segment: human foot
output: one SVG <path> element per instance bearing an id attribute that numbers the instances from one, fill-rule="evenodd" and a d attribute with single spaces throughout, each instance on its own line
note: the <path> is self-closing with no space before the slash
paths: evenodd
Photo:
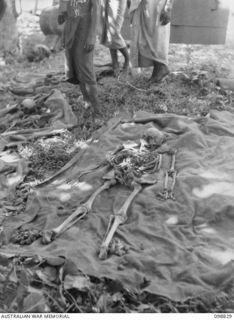
<path id="1" fill-rule="evenodd" d="M 151 77 L 150 80 L 151 83 L 158 83 L 162 81 L 169 73 L 169 68 L 164 64 L 160 63 L 160 65 L 158 62 L 157 66 L 155 66 Z"/>
<path id="2" fill-rule="evenodd" d="M 66 82 L 76 85 L 80 83 L 78 79 L 74 78 L 69 78 L 65 80 Z"/>

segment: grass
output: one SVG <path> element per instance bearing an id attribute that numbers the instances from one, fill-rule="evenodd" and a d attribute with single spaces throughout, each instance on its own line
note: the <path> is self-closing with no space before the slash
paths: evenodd
<path id="1" fill-rule="evenodd" d="M 142 110 L 157 113 L 170 113 L 186 115 L 193 117 L 202 117 L 213 109 L 234 111 L 234 94 L 216 86 L 216 77 L 234 77 L 231 63 L 234 58 L 233 49 L 223 46 L 199 46 L 171 45 L 169 59 L 172 73 L 164 82 L 158 85 L 150 85 L 147 81 L 150 75 L 151 70 L 146 70 L 137 76 L 126 80 L 109 77 L 99 79 L 98 86 L 100 104 L 101 122 L 95 123 L 77 100 L 81 93 L 78 87 L 61 82 L 45 87 L 45 93 L 55 88 L 63 92 L 76 115 L 78 120 L 78 126 L 68 133 L 55 139 L 44 139 L 26 144 L 20 151 L 21 156 L 27 159 L 31 164 L 31 174 L 27 178 L 32 181 L 44 179 L 55 172 L 71 159 L 75 151 L 72 147 L 77 142 L 89 139 L 110 119 L 114 117 L 132 117 L 135 112 Z M 19 301 L 19 296 L 23 291 L 30 302 L 31 310 L 38 312 L 46 311 L 55 312 L 136 312 L 140 313 L 149 312 L 160 313 L 170 312 L 174 313 L 225 312 L 234 312 L 234 288 L 232 282 L 220 292 L 216 293 L 211 292 L 205 295 L 181 302 L 170 300 L 164 297 L 150 294 L 146 292 L 128 291 L 117 283 L 106 279 L 99 279 L 85 275 L 89 282 L 88 288 L 78 287 L 64 289 L 64 279 L 60 276 L 64 269 L 64 265 L 55 266 L 45 261 L 30 261 L 18 257 L 4 262 L 0 259 L 0 266 L 4 281 L 0 281 L 0 312 L 25 312 L 24 299 Z M 8 89 L 14 76 L 18 74 L 28 72 L 44 74 L 51 73 L 55 75 L 63 72 L 63 54 L 60 52 L 39 63 L 30 63 L 23 57 L 7 56 L 6 61 L 6 66 L 0 68 L 1 91 L 0 100 L 0 108 L 19 102 L 22 98 L 11 94 Z M 105 48 L 97 45 L 95 57 L 95 61 L 105 63 L 110 60 L 108 52 Z M 55 275 L 53 281 L 48 281 L 48 273 Z M 36 301 L 32 298 L 32 294 L 36 289 L 37 295 Z M 16 198 L 22 194 L 18 191 Z M 25 279 L 23 287 L 21 279 Z M 7 294 L 11 299 L 6 300 Z M 38 297 L 41 302 L 38 306 Z M 27 46 L 31 41 L 27 40 Z"/>

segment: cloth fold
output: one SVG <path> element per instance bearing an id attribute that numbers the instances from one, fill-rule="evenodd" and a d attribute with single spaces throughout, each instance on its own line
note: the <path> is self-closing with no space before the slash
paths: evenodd
<path id="1" fill-rule="evenodd" d="M 139 112 L 131 122 L 121 123 L 115 127 L 111 126 L 95 141 L 82 150 L 76 162 L 50 183 L 36 189 L 28 201 L 25 213 L 20 214 L 23 228 L 43 230 L 56 227 L 62 222 L 104 182 L 102 178 L 107 171 L 102 167 L 79 178 L 81 172 L 100 163 L 108 152 L 113 150 L 120 144 L 129 141 L 138 142 L 147 128 L 155 127 L 171 136 L 166 145 L 177 149 L 175 168 L 178 172 L 175 187 L 175 201 L 171 200 L 162 201 L 157 196 L 163 189 L 165 172 L 170 166 L 171 156 L 163 153 L 162 167 L 157 176 L 158 182 L 152 186 L 145 187 L 134 200 L 128 212 L 128 219 L 117 231 L 114 238 L 130 248 L 122 257 L 112 254 L 106 260 L 100 261 L 98 257 L 101 243 L 105 234 L 110 216 L 119 209 L 131 192 L 128 188 L 118 185 L 101 193 L 95 200 L 92 212 L 48 245 L 42 245 L 39 239 L 28 246 L 21 246 L 8 242 L 0 248 L 0 254 L 31 255 L 35 253 L 43 257 L 52 257 L 63 256 L 72 261 L 84 273 L 98 277 L 104 277 L 117 280 L 129 289 L 143 290 L 179 301 L 211 293 L 217 293 L 234 281 L 234 239 L 233 235 L 234 221 L 234 172 L 233 168 L 234 148 L 234 115 L 225 111 L 221 112 L 213 111 L 205 124 L 185 116 L 149 114 L 145 112 Z M 12 217 L 4 220 L 7 230 L 14 229 L 19 226 L 19 217 Z"/>

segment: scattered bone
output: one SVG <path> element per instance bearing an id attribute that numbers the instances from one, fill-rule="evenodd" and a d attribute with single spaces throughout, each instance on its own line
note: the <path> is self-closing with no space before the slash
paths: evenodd
<path id="1" fill-rule="evenodd" d="M 113 152 L 107 153 L 106 158 L 102 163 L 82 173 L 80 177 L 85 174 L 97 169 L 101 166 L 105 165 L 111 169 L 103 178 L 107 181 L 91 195 L 87 202 L 78 207 L 74 213 L 69 217 L 59 226 L 53 229 L 43 232 L 41 241 L 45 244 L 50 243 L 56 237 L 87 215 L 92 209 L 93 202 L 102 191 L 108 189 L 118 183 L 134 189 L 126 200 L 123 205 L 116 213 L 111 215 L 109 221 L 106 233 L 102 242 L 99 254 L 99 259 L 106 259 L 108 255 L 113 247 L 111 243 L 115 242 L 114 235 L 119 226 L 127 220 L 127 212 L 134 199 L 142 189 L 144 185 L 152 185 L 157 183 L 157 179 L 152 174 L 160 170 L 162 163 L 162 154 L 157 153 L 157 148 L 163 144 L 165 140 L 165 135 L 155 128 L 149 128 L 139 143 L 135 143 L 119 145 Z M 168 151 L 172 156 L 170 169 L 165 173 L 164 188 L 162 196 L 163 199 L 174 198 L 173 190 L 174 190 L 176 178 L 175 163 L 175 150 Z M 173 180 L 168 189 L 168 184 L 169 178 Z"/>
<path id="2" fill-rule="evenodd" d="M 174 200 L 175 200 L 174 191 L 176 180 L 177 173 L 175 169 L 175 164 L 176 158 L 175 153 L 176 155 L 176 151 L 173 151 L 172 155 L 171 166 L 168 172 L 168 175 L 172 178 L 172 182 L 169 188 L 168 193 L 168 198 Z"/>
<path id="3" fill-rule="evenodd" d="M 159 154 L 159 157 L 157 170 L 158 172 L 161 168 L 162 164 L 162 154 Z"/>
<path id="4" fill-rule="evenodd" d="M 165 174 L 164 186 L 163 191 L 163 195 L 164 199 L 168 199 L 168 180 L 169 176 L 168 175 L 168 170 Z"/>
<path id="5" fill-rule="evenodd" d="M 129 247 L 124 244 L 118 239 L 113 239 L 110 244 L 109 249 L 109 253 L 114 255 L 121 256 L 125 255 L 129 251 Z"/>
<path id="6" fill-rule="evenodd" d="M 35 108 L 36 104 L 35 100 L 30 98 L 27 98 L 23 100 L 21 104 L 23 108 L 27 110 L 31 110 Z"/>
<path id="7" fill-rule="evenodd" d="M 175 200 L 174 190 L 176 181 L 177 172 L 175 170 L 172 174 L 171 172 L 172 182 L 169 188 L 168 193 L 168 198 L 174 200 Z"/>
<path id="8" fill-rule="evenodd" d="M 76 209 L 74 213 L 65 220 L 62 224 L 55 228 L 51 230 L 48 230 L 44 232 L 42 238 L 42 242 L 43 244 L 47 244 L 54 240 L 55 238 L 56 237 L 65 231 L 76 223 L 83 218 L 92 210 L 92 206 L 94 201 L 99 194 L 103 191 L 110 188 L 110 187 L 116 183 L 116 179 L 112 179 L 107 181 L 93 193 L 87 201 Z"/>
<path id="9" fill-rule="evenodd" d="M 40 231 L 32 229 L 31 230 L 27 229 L 23 229 L 25 230 L 18 230 L 12 234 L 11 238 L 11 242 L 16 244 L 25 245 L 29 245 L 36 240 L 41 237 L 41 235 Z"/>
<path id="10" fill-rule="evenodd" d="M 143 138 L 147 143 L 150 148 L 157 148 L 161 146 L 166 140 L 167 136 L 164 132 L 162 132 L 156 128 L 154 127 L 147 129 L 145 133 L 143 134 Z"/>
<path id="11" fill-rule="evenodd" d="M 167 153 L 171 154 L 171 164 L 169 170 L 165 172 L 165 175 L 163 188 L 163 192 L 158 194 L 158 197 L 163 200 L 171 199 L 175 201 L 174 190 L 176 182 L 177 172 L 175 169 L 176 155 L 177 150 L 172 149 Z M 169 179 L 170 181 L 170 186 L 169 183 Z"/>
<path id="12" fill-rule="evenodd" d="M 127 212 L 133 200 L 136 196 L 142 189 L 141 185 L 137 183 L 133 183 L 134 190 L 132 192 L 123 205 L 116 214 L 110 216 L 110 218 L 107 229 L 106 234 L 100 248 L 99 258 L 103 260 L 107 258 L 109 245 L 115 233 L 119 226 L 120 225 L 124 223 L 127 219 Z"/>
<path id="13" fill-rule="evenodd" d="M 158 181 L 156 180 L 151 179 L 153 178 L 146 176 L 148 177 L 143 177 L 140 179 L 133 180 L 132 183 L 133 190 L 129 197 L 126 200 L 121 208 L 113 215 L 111 215 L 109 221 L 106 233 L 100 249 L 99 258 L 103 260 L 107 258 L 109 246 L 115 233 L 119 226 L 125 222 L 126 222 L 127 218 L 127 212 L 129 208 L 137 194 L 141 191 L 143 187 L 141 186 L 144 184 L 154 184 Z"/>

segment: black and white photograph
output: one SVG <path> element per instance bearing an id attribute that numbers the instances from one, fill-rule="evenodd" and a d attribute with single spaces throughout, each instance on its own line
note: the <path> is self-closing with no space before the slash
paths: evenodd
<path id="1" fill-rule="evenodd" d="M 101 314 L 123 315 L 137 319 L 147 316 L 151 319 L 167 318 L 186 319 L 195 316 L 201 319 L 231 319 L 234 314 L 234 0 L 0 0 L 0 319 L 74 319 Z"/>

